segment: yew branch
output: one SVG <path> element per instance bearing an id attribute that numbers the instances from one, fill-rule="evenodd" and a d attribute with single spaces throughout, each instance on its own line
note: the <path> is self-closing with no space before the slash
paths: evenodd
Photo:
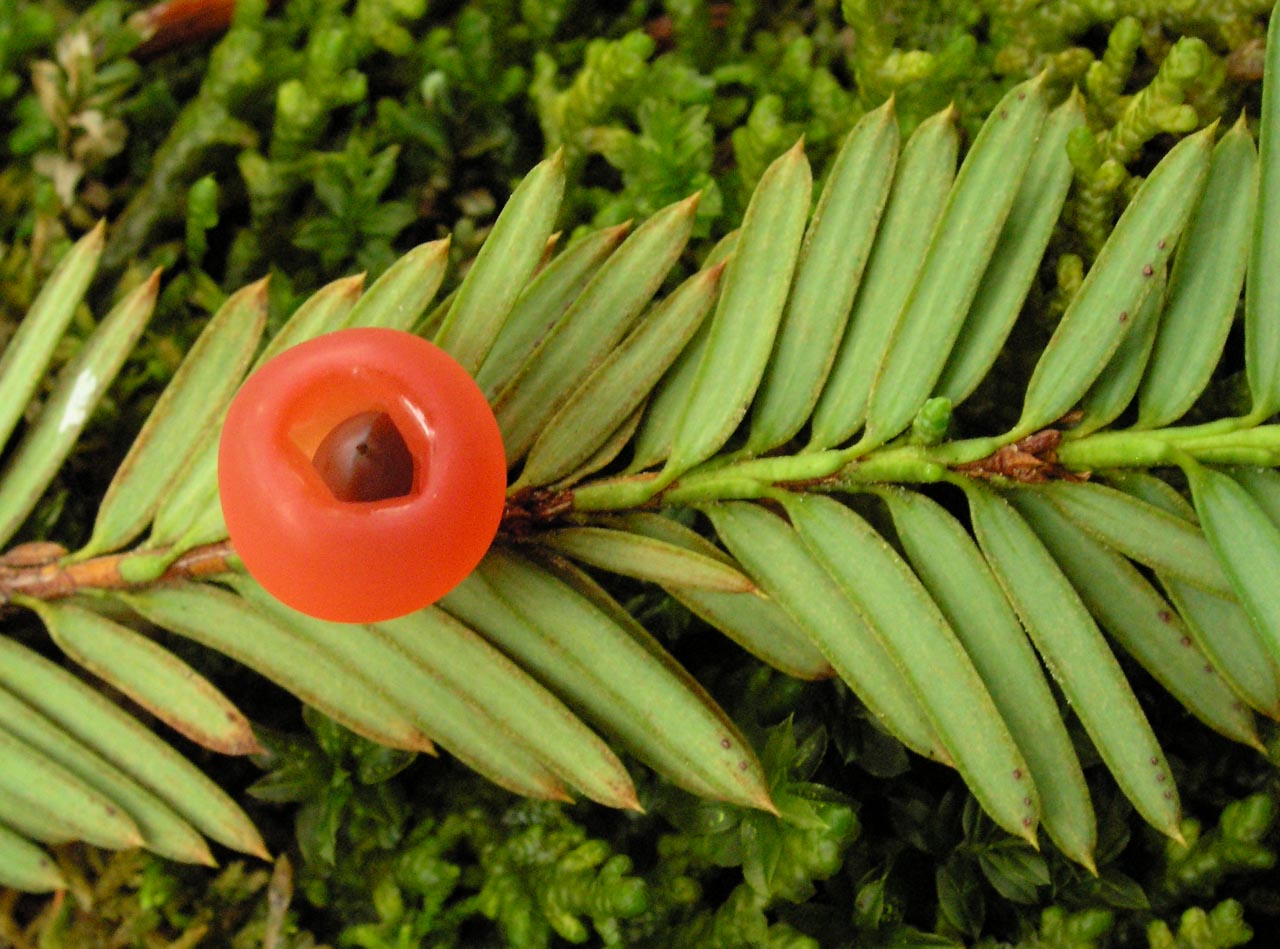
<path id="1" fill-rule="evenodd" d="M 199 579 L 233 571 L 234 550 L 228 540 L 193 548 L 180 556 L 158 577 L 145 583 L 135 583 L 125 579 L 122 564 L 139 553 L 132 551 L 107 555 L 73 563 L 62 563 L 64 549 L 52 544 L 28 544 L 15 548 L 0 559 L 0 605 L 7 605 L 16 596 L 45 600 L 59 599 L 87 591 L 137 588 L 170 579 Z M 145 556 L 155 556 L 163 551 L 146 551 Z"/>

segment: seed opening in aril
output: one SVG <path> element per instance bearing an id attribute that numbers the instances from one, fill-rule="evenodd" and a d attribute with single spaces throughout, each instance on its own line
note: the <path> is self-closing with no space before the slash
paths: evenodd
<path id="1" fill-rule="evenodd" d="M 375 502 L 408 496 L 414 491 L 415 461 L 403 437 L 388 413 L 378 411 L 368 411 L 351 416 L 334 427 L 318 446 L 312 459 L 313 466 L 336 499 L 343 502 Z"/>

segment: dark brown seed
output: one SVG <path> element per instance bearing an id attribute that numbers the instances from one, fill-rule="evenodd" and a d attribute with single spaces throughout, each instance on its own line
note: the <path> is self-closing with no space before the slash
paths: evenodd
<path id="1" fill-rule="evenodd" d="M 336 426 L 325 438 L 315 452 L 312 463 L 337 500 L 347 502 L 370 502 L 406 496 L 412 491 L 414 479 L 414 460 L 395 424 L 385 412 L 370 411 L 353 416 Z"/>

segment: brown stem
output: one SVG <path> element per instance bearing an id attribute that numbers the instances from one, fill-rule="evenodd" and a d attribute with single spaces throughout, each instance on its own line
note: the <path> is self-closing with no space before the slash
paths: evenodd
<path id="1" fill-rule="evenodd" d="M 148 60 L 178 47 L 200 42 L 225 32 L 234 16 L 235 0 L 166 0 L 139 11 L 129 23 L 146 38 L 132 53 L 137 60 Z"/>
<path id="2" fill-rule="evenodd" d="M 1005 478 L 1028 484 L 1039 484 L 1054 480 L 1084 481 L 1088 479 L 1089 472 L 1072 472 L 1059 463 L 1057 450 L 1063 438 L 1059 429 L 1050 428 L 1039 431 L 1012 444 L 1003 446 L 992 454 L 979 460 L 953 466 L 953 470 L 970 477 L 986 479 Z"/>
<path id="3" fill-rule="evenodd" d="M 0 605 L 8 604 L 18 595 L 43 600 L 58 599 L 90 590 L 127 589 L 171 579 L 199 579 L 231 571 L 234 550 L 228 540 L 197 547 L 185 553 L 172 563 L 161 576 L 144 584 L 132 583 L 125 579 L 120 565 L 138 552 L 117 553 L 70 564 L 63 564 L 56 561 L 40 563 L 14 563 L 13 552 L 0 561 Z M 164 553 L 158 550 L 145 552 L 149 556 Z"/>
<path id="4" fill-rule="evenodd" d="M 158 577 L 141 582 L 129 582 L 121 565 L 135 556 L 155 557 L 164 556 L 165 549 L 121 552 L 72 563 L 61 563 L 67 552 L 61 546 L 46 542 L 23 544 L 0 556 L 0 607 L 11 603 L 15 595 L 44 600 L 58 599 L 93 590 L 134 589 L 173 579 L 200 579 L 235 570 L 232 560 L 235 552 L 229 539 L 191 549 L 179 557 Z M 509 500 L 501 526 L 502 533 L 520 537 L 572 511 L 572 491 L 528 490 Z"/>
<path id="5" fill-rule="evenodd" d="M 174 50 L 206 41 L 222 35 L 231 25 L 235 12 L 236 0 L 162 0 L 137 12 L 130 18 L 129 25 L 145 38 L 131 53 L 134 59 L 144 62 Z M 267 0 L 268 7 L 274 7 L 280 0 Z"/>

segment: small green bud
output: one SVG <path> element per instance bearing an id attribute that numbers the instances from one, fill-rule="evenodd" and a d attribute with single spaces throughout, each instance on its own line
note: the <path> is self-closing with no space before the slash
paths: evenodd
<path id="1" fill-rule="evenodd" d="M 935 397 L 926 401 L 917 414 L 912 424 L 912 442 L 928 446 L 939 444 L 945 437 L 950 427 L 952 404 L 948 397 Z"/>

